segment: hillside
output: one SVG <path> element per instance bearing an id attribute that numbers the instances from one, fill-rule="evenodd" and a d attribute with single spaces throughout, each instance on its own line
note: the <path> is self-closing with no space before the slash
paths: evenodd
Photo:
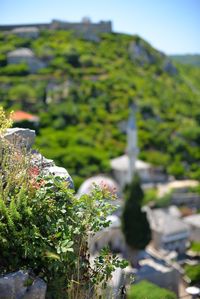
<path id="1" fill-rule="evenodd" d="M 173 61 L 183 64 L 197 66 L 199 67 L 200 65 L 200 56 L 199 54 L 193 55 L 187 54 L 185 55 L 171 55 L 169 56 Z"/>
<path id="2" fill-rule="evenodd" d="M 156 165 L 162 165 L 169 174 L 174 175 L 178 178 L 185 177 L 200 179 L 200 108 L 200 68 L 178 64 L 174 66 L 166 56 L 154 49 L 140 37 L 120 34 L 102 34 L 100 42 L 94 42 L 81 39 L 69 31 L 46 31 L 40 32 L 40 37 L 34 40 L 1 33 L 0 38 L 0 100 L 6 109 L 22 110 L 40 116 L 40 125 L 37 129 L 39 135 L 36 142 L 37 146 L 44 155 L 55 160 L 57 164 L 66 167 L 78 186 L 84 178 L 96 173 L 110 171 L 109 159 L 123 153 L 126 146 L 126 136 L 120 129 L 120 123 L 127 120 L 130 103 L 134 102 L 137 106 L 137 121 L 139 132 L 140 157 Z M 39 60 L 47 65 L 34 74 L 30 74 L 27 67 L 24 63 L 19 65 L 7 65 L 6 53 L 20 47 L 30 48 Z"/>

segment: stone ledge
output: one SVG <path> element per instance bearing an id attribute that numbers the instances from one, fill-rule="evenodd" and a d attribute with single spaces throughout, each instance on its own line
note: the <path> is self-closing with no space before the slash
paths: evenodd
<path id="1" fill-rule="evenodd" d="M 73 181 L 67 170 L 65 168 L 56 166 L 53 160 L 47 159 L 44 157 L 38 152 L 34 150 L 31 150 L 32 145 L 34 144 L 35 138 L 36 135 L 34 130 L 19 128 L 10 128 L 12 129 L 7 129 L 7 130 L 3 137 L 15 146 L 16 148 L 21 149 L 25 148 L 26 150 L 30 151 L 31 155 L 31 162 L 32 166 L 37 166 L 44 174 L 45 175 L 52 175 L 56 177 L 59 177 L 65 180 L 69 184 L 69 188 L 73 189 L 74 187 Z"/>

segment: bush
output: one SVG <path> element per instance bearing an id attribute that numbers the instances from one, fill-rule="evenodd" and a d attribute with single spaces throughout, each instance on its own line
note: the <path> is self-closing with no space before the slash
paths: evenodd
<path id="1" fill-rule="evenodd" d="M 106 203 L 104 199 L 110 196 L 105 189 L 102 191 L 96 187 L 91 195 L 81 197 L 77 198 L 69 187 L 66 182 L 57 177 L 46 177 L 42 174 L 42 170 L 32 164 L 30 155 L 26 152 L 22 153 L 18 151 L 2 138 L 0 146 L 0 175 L 1 179 L 0 188 L 0 269 L 0 274 L 21 269 L 32 269 L 35 275 L 42 277 L 48 283 L 48 291 L 47 298 L 53 298 L 57 299 L 62 298 L 93 298 L 99 290 L 104 289 L 109 278 L 116 267 L 126 267 L 125 263 L 118 260 L 117 256 L 111 256 L 108 250 L 104 249 L 94 260 L 91 266 L 88 250 L 88 237 L 109 224 L 105 217 L 113 210 L 111 204 Z M 14 163 L 17 159 L 18 163 Z"/>
<path id="2" fill-rule="evenodd" d="M 200 265 L 186 265 L 185 268 L 185 272 L 187 276 L 188 276 L 191 281 L 192 285 L 194 283 L 199 283 L 200 279 Z"/>
<path id="3" fill-rule="evenodd" d="M 161 288 L 151 283 L 146 281 L 143 281 L 137 284 L 133 285 L 132 285 L 128 293 L 128 299 L 175 299 L 177 298 L 175 294 L 175 293 L 163 288 Z"/>
<path id="4" fill-rule="evenodd" d="M 157 198 L 157 190 L 154 188 L 149 188 L 151 189 L 147 189 L 145 192 L 143 201 L 143 205 L 146 205 L 152 202 L 155 202 Z"/>
<path id="5" fill-rule="evenodd" d="M 0 106 L 0 136 L 2 135 L 7 128 L 11 127 L 12 124 L 11 113 L 8 117 L 6 114 L 2 106 Z"/>
<path id="6" fill-rule="evenodd" d="M 8 93 L 9 99 L 12 103 L 14 105 L 18 105 L 22 106 L 20 108 L 24 109 L 26 111 L 29 109 L 31 109 L 33 104 L 36 104 L 36 89 L 31 86 L 29 86 L 25 84 L 16 84 L 10 88 Z"/>
<path id="7" fill-rule="evenodd" d="M 28 64 L 9 64 L 11 65 L 6 65 L 6 66 L 1 68 L 0 75 L 17 76 L 23 76 L 28 74 L 29 73 L 29 69 L 27 65 Z"/>
<path id="8" fill-rule="evenodd" d="M 195 252 L 200 253 L 200 242 L 192 242 L 191 247 L 190 249 Z"/>

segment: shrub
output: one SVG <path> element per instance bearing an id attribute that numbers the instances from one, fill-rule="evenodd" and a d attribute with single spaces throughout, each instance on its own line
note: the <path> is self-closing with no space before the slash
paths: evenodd
<path id="1" fill-rule="evenodd" d="M 145 204 L 149 204 L 151 202 L 155 202 L 157 198 L 157 190 L 155 188 L 152 188 L 148 189 L 145 191 L 143 203 L 145 206 Z"/>
<path id="2" fill-rule="evenodd" d="M 192 242 L 191 247 L 190 249 L 195 252 L 200 253 L 200 242 Z"/>
<path id="3" fill-rule="evenodd" d="M 199 283 L 200 279 L 200 265 L 186 265 L 185 268 L 186 275 L 190 278 L 192 284 L 193 283 Z"/>
<path id="4" fill-rule="evenodd" d="M 146 281 L 143 281 L 137 284 L 133 285 L 132 285 L 128 293 L 128 299 L 175 299 L 177 298 L 175 294 L 175 293 L 163 288 L 161 288 L 151 283 Z"/>
<path id="5" fill-rule="evenodd" d="M 3 134 L 6 129 L 12 126 L 11 112 L 9 115 L 8 114 L 7 116 L 2 106 L 0 106 L 0 137 Z"/>
<path id="6" fill-rule="evenodd" d="M 27 65 L 28 64 L 22 63 L 20 64 L 13 64 L 7 65 L 1 68 L 0 75 L 15 76 L 23 76 L 28 74 L 29 73 L 29 69 Z"/>
<path id="7" fill-rule="evenodd" d="M 105 217 L 112 211 L 112 206 L 103 199 L 111 197 L 106 190 L 101 191 L 97 186 L 93 192 L 89 195 L 78 198 L 68 186 L 66 182 L 57 177 L 48 177 L 43 175 L 42 170 L 32 164 L 30 154 L 19 152 L 2 138 L 0 152 L 0 175 L 1 179 L 0 190 L 0 274 L 21 269 L 32 269 L 35 275 L 42 277 L 48 283 L 48 291 L 47 298 L 92 298 L 105 288 L 108 280 L 116 267 L 125 267 L 126 263 L 111 255 L 108 250 L 104 249 L 94 260 L 91 265 L 90 256 L 88 252 L 88 237 L 109 224 Z"/>

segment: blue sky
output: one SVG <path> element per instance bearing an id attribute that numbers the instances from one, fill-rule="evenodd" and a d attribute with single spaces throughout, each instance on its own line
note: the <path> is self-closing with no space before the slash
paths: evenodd
<path id="1" fill-rule="evenodd" d="M 156 48 L 168 54 L 200 53 L 200 0 L 70 0 L 0 0 L 0 24 L 13 24 L 26 23 L 49 22 L 53 19 L 59 19 L 69 21 L 80 21 L 85 16 L 90 17 L 92 21 L 109 20 L 113 21 L 113 29 L 117 32 L 123 32 L 133 34 L 138 34 L 149 42 Z"/>

